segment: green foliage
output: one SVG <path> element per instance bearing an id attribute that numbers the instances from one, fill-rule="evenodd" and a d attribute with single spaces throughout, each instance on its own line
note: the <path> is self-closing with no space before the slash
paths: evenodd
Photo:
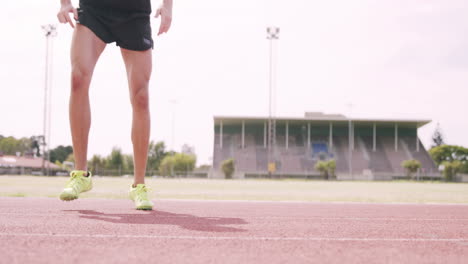
<path id="1" fill-rule="evenodd" d="M 72 146 L 63 146 L 61 145 L 51 150 L 50 151 L 50 158 L 51 162 L 60 161 L 62 164 L 72 152 L 73 154 L 73 150 Z"/>
<path id="2" fill-rule="evenodd" d="M 0 142 L 0 151 L 7 155 L 15 155 L 16 152 L 18 148 L 18 144 L 17 140 L 13 137 L 5 137 L 7 138 L 3 138 Z"/>
<path id="3" fill-rule="evenodd" d="M 59 160 L 57 160 L 53 163 L 55 163 L 55 165 L 59 166 L 61 169 L 63 165 Z"/>
<path id="4" fill-rule="evenodd" d="M 207 164 L 203 164 L 196 168 L 196 170 L 201 171 L 208 171 L 210 170 L 212 166 Z"/>
<path id="5" fill-rule="evenodd" d="M 410 177 L 412 177 L 414 173 L 416 173 L 422 166 L 421 162 L 417 160 L 412 159 L 410 160 L 406 160 L 401 163 L 401 166 L 407 171 L 407 175 Z"/>
<path id="6" fill-rule="evenodd" d="M 10 137 L 6 137 L 0 136 L 0 152 L 6 155 L 16 155 L 17 151 L 23 155 L 26 153 L 30 153 L 36 151 L 36 155 L 40 157 L 40 141 L 36 140 L 36 138 L 42 138 L 40 137 L 32 137 L 28 138 L 24 137 L 19 139 L 11 136 Z"/>
<path id="7" fill-rule="evenodd" d="M 194 155 L 190 155 L 182 153 L 177 153 L 175 154 L 166 156 L 161 162 L 159 167 L 159 171 L 162 176 L 174 176 L 175 173 L 190 172 L 195 168 L 196 161 L 196 157 Z"/>
<path id="8" fill-rule="evenodd" d="M 174 174 L 174 169 L 175 159 L 174 155 L 170 155 L 163 158 L 159 166 L 159 174 L 162 176 L 173 176 Z"/>
<path id="9" fill-rule="evenodd" d="M 461 163 L 460 168 L 458 168 L 459 172 L 464 173 L 468 173 L 468 148 L 460 146 L 452 145 L 441 145 L 441 146 L 430 148 L 429 153 L 436 164 L 439 165 L 444 164 L 444 162 L 449 162 L 458 161 Z"/>
<path id="10" fill-rule="evenodd" d="M 168 152 L 166 152 L 166 148 L 165 143 L 161 141 L 156 143 L 155 144 L 152 140 L 149 145 L 148 160 L 148 170 L 159 170 L 159 167 L 162 161 L 168 154 Z"/>
<path id="11" fill-rule="evenodd" d="M 72 162 L 74 163 L 75 162 L 74 155 L 73 153 L 70 153 L 67 157 L 65 161 Z"/>
<path id="12" fill-rule="evenodd" d="M 315 169 L 321 173 L 326 179 L 330 179 L 330 177 L 334 177 L 335 175 L 336 165 L 336 161 L 332 159 L 328 161 L 318 161 L 315 165 Z"/>
<path id="13" fill-rule="evenodd" d="M 16 155 L 17 152 L 20 152 L 22 154 L 30 150 L 31 141 L 27 138 L 16 139 L 16 138 L 9 136 L 11 137 L 6 137 L 1 139 L 0 142 L 0 151 L 7 155 Z"/>
<path id="14" fill-rule="evenodd" d="M 106 166 L 107 168 L 116 170 L 119 169 L 123 169 L 123 157 L 121 149 L 117 147 L 114 147 L 111 152 L 107 159 Z"/>
<path id="15" fill-rule="evenodd" d="M 98 155 L 93 155 L 91 159 L 88 162 L 88 170 L 89 170 L 94 174 L 98 174 L 99 172 L 99 170 L 105 169 L 105 159 Z"/>
<path id="16" fill-rule="evenodd" d="M 188 172 L 192 171 L 195 167 L 196 161 L 196 157 L 193 155 L 186 154 L 182 153 L 177 153 L 174 155 L 175 159 L 174 170 L 178 172 L 182 172 L 183 171 Z"/>
<path id="17" fill-rule="evenodd" d="M 228 160 L 224 160 L 221 165 L 221 168 L 224 174 L 226 179 L 232 179 L 233 173 L 234 175 L 235 167 L 235 163 L 234 159 L 226 159 Z"/>
<path id="18" fill-rule="evenodd" d="M 453 181 L 457 173 L 463 168 L 463 163 L 458 160 L 454 160 L 456 161 L 446 161 L 442 162 L 442 166 L 444 167 L 443 171 L 443 175 L 446 181 Z"/>
<path id="19" fill-rule="evenodd" d="M 129 154 L 124 154 L 123 157 L 123 169 L 127 171 L 133 170 L 134 168 L 134 164 L 133 155 Z"/>

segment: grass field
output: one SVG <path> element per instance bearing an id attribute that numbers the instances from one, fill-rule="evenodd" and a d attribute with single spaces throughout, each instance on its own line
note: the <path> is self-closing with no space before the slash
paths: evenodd
<path id="1" fill-rule="evenodd" d="M 153 195 L 154 199 L 192 199 L 284 201 L 347 202 L 374 202 L 397 203 L 468 203 L 468 184 L 454 183 L 397 181 L 389 182 L 366 182 L 332 181 L 282 180 L 231 180 L 185 179 L 146 179 L 148 186 L 154 190 Z M 0 176 L 0 196 L 19 197 L 57 197 L 67 181 L 67 177 L 13 176 Z M 112 177 L 93 177 L 94 187 L 92 191 L 82 194 L 81 198 L 105 198 L 126 199 L 128 189 L 132 182 L 132 178 Z"/>

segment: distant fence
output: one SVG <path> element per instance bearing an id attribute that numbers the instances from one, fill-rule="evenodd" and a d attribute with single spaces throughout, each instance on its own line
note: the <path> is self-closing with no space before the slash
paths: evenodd
<path id="1" fill-rule="evenodd" d="M 441 174 L 433 172 L 420 173 L 415 173 L 411 178 L 404 173 L 384 172 L 370 172 L 362 174 L 356 174 L 338 173 L 327 178 L 317 171 L 288 173 L 284 172 L 269 173 L 267 172 L 242 172 L 236 171 L 234 177 L 240 179 L 264 178 L 267 179 L 299 179 L 322 180 L 381 180 L 385 181 L 398 180 L 413 180 L 417 181 L 426 180 L 445 180 Z M 150 177 L 175 178 L 216 178 L 220 179 L 224 178 L 224 174 L 220 170 L 186 171 L 174 171 L 171 175 L 167 176 L 160 175 L 157 170 L 147 170 L 145 176 Z M 0 168 L 0 175 L 47 175 L 39 168 L 2 167 L 1 167 Z M 99 176 L 133 177 L 133 170 L 100 170 L 91 171 L 94 176 Z M 68 176 L 70 171 L 64 170 L 50 169 L 48 176 Z M 455 182 L 468 182 L 468 175 L 459 174 L 455 178 Z"/>
<path id="2" fill-rule="evenodd" d="M 55 169 L 49 169 L 48 174 L 46 169 L 44 173 L 41 168 L 33 168 L 11 167 L 0 167 L 0 175 L 36 175 L 59 176 L 69 176 L 69 170 Z M 184 178 L 207 178 L 209 171 L 175 171 L 169 176 L 160 176 L 157 170 L 147 170 L 145 176 L 150 177 L 161 177 Z M 92 170 L 91 173 L 97 176 L 117 176 L 133 177 L 133 170 L 104 170 L 101 169 L 97 170 Z"/>

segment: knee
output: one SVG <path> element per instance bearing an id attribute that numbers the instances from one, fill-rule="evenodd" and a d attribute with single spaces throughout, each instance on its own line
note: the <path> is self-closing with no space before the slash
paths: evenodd
<path id="1" fill-rule="evenodd" d="M 72 68 L 71 79 L 71 89 L 72 93 L 83 92 L 87 91 L 87 85 L 88 87 L 91 80 L 92 72 L 89 70 L 84 69 L 79 67 L 74 67 Z"/>
<path id="2" fill-rule="evenodd" d="M 149 95 L 148 88 L 142 88 L 140 89 L 139 89 L 133 94 L 132 99 L 132 105 L 134 110 L 139 111 L 147 111 L 149 108 Z"/>

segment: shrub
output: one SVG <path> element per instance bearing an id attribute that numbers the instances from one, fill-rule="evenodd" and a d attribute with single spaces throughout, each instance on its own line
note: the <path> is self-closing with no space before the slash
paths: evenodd
<path id="1" fill-rule="evenodd" d="M 417 160 L 412 159 L 410 160 L 406 160 L 401 163 L 401 165 L 407 172 L 407 176 L 411 178 L 413 178 L 414 173 L 415 173 L 422 167 L 421 162 Z"/>
<path id="2" fill-rule="evenodd" d="M 336 162 L 334 159 L 327 161 L 318 161 L 315 165 L 315 169 L 321 173 L 324 177 L 324 178 L 329 179 L 334 176 L 335 176 Z"/>
<path id="3" fill-rule="evenodd" d="M 185 172 L 185 173 L 193 171 L 194 167 L 195 167 L 196 159 L 194 155 L 192 155 L 181 153 L 177 153 L 173 155 L 168 155 L 163 158 L 159 167 L 159 173 L 163 176 L 174 176 L 175 173 Z"/>
<path id="4" fill-rule="evenodd" d="M 443 167 L 444 167 L 443 171 L 443 175 L 446 181 L 453 181 L 457 173 L 462 169 L 463 165 L 460 161 L 456 160 L 454 161 L 448 161 L 442 162 Z"/>
<path id="5" fill-rule="evenodd" d="M 235 164 L 234 159 L 227 159 L 222 162 L 221 167 L 222 170 L 225 175 L 225 178 L 228 179 L 232 179 L 233 173 L 234 175 L 235 168 Z"/>
<path id="6" fill-rule="evenodd" d="M 170 155 L 172 156 L 168 156 L 164 157 L 159 166 L 159 174 L 162 176 L 173 176 L 173 172 L 175 161 L 174 155 Z"/>
<path id="7" fill-rule="evenodd" d="M 329 176 L 334 178 L 336 175 L 335 176 L 336 165 L 336 161 L 333 159 L 328 161 L 328 166 Z"/>

